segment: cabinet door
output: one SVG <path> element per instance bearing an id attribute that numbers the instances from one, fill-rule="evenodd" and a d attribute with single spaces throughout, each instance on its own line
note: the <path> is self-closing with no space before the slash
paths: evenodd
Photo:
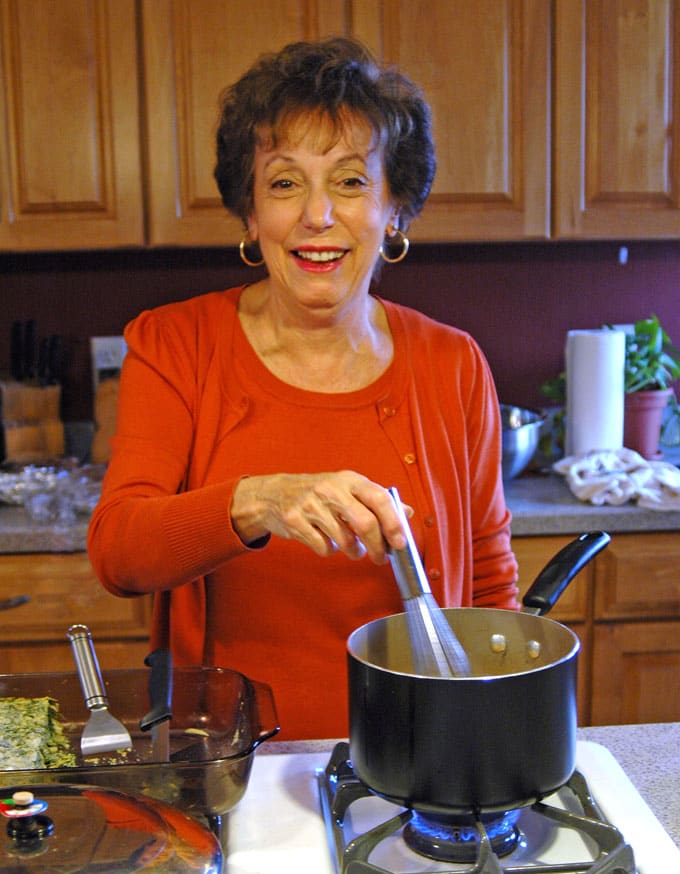
<path id="1" fill-rule="evenodd" d="M 243 232 L 241 223 L 223 208 L 213 177 L 215 158 L 215 131 L 219 109 L 219 95 L 225 87 L 237 79 L 262 52 L 278 49 L 289 42 L 345 31 L 344 0 L 181 0 L 142 0 L 147 122 L 146 132 L 148 177 L 149 243 L 153 245 L 175 244 L 192 246 L 238 244 Z"/>
<path id="2" fill-rule="evenodd" d="M 0 0 L 0 249 L 26 250 L 92 248 L 143 244 L 143 216 L 139 138 L 137 44 L 134 0 Z"/>
<path id="3" fill-rule="evenodd" d="M 597 624 L 594 632 L 593 685 L 591 720 L 592 725 L 607 724 L 655 723 L 680 721 L 680 698 L 678 694 L 678 678 L 680 674 L 680 622 L 625 622 L 609 624 Z"/>
<path id="4" fill-rule="evenodd" d="M 555 0 L 555 177 L 554 182 L 555 236 L 576 238 L 619 237 L 668 237 L 680 235 L 680 90 L 677 83 L 680 70 L 680 3 L 676 0 Z"/>
<path id="5" fill-rule="evenodd" d="M 677 721 L 680 717 L 680 700 L 673 690 L 677 688 L 680 668 L 680 539 L 676 531 L 643 534 L 620 534 L 613 537 L 610 546 L 596 561 L 595 574 L 593 666 L 592 724 L 602 724 Z"/>
<path id="6" fill-rule="evenodd" d="M 2 633 L 0 637 L 0 673 L 23 673 L 73 669 L 73 660 L 65 632 L 71 624 L 82 623 L 91 629 L 101 666 L 116 667 L 143 667 L 143 657 L 148 653 L 151 609 L 151 596 L 120 598 L 106 592 L 96 578 L 85 553 L 63 554 L 17 554 L 0 556 L 0 599 L 28 594 L 30 602 L 1 613 Z"/>
<path id="7" fill-rule="evenodd" d="M 597 559 L 595 575 L 595 620 L 678 619 L 678 634 L 680 634 L 680 537 L 677 532 L 656 532 L 643 535 L 627 534 L 617 534 L 606 551 Z"/>
<path id="8" fill-rule="evenodd" d="M 437 241 L 547 238 L 549 234 L 549 82 L 550 4 L 542 0 L 386 0 L 382 3 L 352 2 L 352 31 L 386 62 L 397 64 L 423 88 L 432 107 L 438 164 L 433 190 L 423 213 L 408 235 L 414 240 Z"/>

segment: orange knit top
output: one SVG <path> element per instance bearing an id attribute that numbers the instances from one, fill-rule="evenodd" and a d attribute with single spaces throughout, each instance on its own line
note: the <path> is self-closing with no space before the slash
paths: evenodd
<path id="1" fill-rule="evenodd" d="M 143 313 L 125 329 L 128 351 L 121 376 L 117 428 L 100 501 L 91 521 L 88 544 L 91 561 L 105 588 L 120 596 L 156 592 L 151 646 L 170 645 L 176 664 L 218 664 L 234 669 L 272 686 L 284 739 L 347 736 L 346 640 L 352 630 L 370 620 L 403 610 L 391 568 L 337 554 L 322 559 L 297 542 L 274 537 L 258 548 L 246 547 L 231 526 L 229 510 L 235 484 L 245 475 L 353 469 L 386 486 L 397 485 L 402 499 L 416 509 L 411 523 L 433 592 L 442 605 L 516 607 L 516 563 L 510 548 L 509 521 L 500 475 L 500 428 L 496 393 L 486 361 L 470 336 L 407 308 L 383 300 L 394 342 L 394 362 L 376 382 L 356 392 L 331 394 L 303 391 L 280 381 L 261 362 L 242 331 L 236 309 L 241 288 L 207 294 Z"/>

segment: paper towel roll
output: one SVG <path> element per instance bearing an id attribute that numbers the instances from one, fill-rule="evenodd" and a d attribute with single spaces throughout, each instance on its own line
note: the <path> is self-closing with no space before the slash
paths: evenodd
<path id="1" fill-rule="evenodd" d="M 617 450 L 623 447 L 624 391 L 625 336 L 623 331 L 605 330 L 572 330 L 567 333 L 566 350 L 566 419 L 565 450 L 567 455 L 579 454 L 593 450 Z"/>

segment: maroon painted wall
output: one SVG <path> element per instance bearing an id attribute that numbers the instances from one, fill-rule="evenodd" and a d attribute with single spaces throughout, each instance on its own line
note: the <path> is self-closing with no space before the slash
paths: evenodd
<path id="1" fill-rule="evenodd" d="M 680 346 L 680 241 L 627 242 L 628 264 L 620 265 L 618 242 L 427 245 L 413 245 L 404 263 L 384 268 L 378 290 L 385 296 L 418 308 L 436 318 L 468 330 L 479 341 L 490 362 L 502 401 L 531 405 L 542 403 L 539 384 L 562 370 L 565 335 L 568 329 L 597 327 L 606 322 L 629 322 L 656 312 L 676 344 Z M 144 308 L 251 280 L 258 273 L 242 266 L 235 249 L 167 249 L 76 253 L 0 254 L 0 373 L 9 367 L 9 339 L 12 320 L 37 318 L 39 335 L 64 334 L 66 366 L 62 417 L 66 420 L 91 419 L 92 409 L 88 338 L 92 335 L 121 334 L 124 324 Z"/>

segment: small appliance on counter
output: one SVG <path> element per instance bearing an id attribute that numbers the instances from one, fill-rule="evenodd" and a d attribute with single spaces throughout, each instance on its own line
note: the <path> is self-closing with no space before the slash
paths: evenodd
<path id="1" fill-rule="evenodd" d="M 107 463 L 110 456 L 110 440 L 115 430 L 118 395 L 119 376 L 123 361 L 127 352 L 127 347 L 123 336 L 90 337 L 91 362 L 93 381 L 95 430 L 90 451 L 91 459 L 94 463 Z"/>

